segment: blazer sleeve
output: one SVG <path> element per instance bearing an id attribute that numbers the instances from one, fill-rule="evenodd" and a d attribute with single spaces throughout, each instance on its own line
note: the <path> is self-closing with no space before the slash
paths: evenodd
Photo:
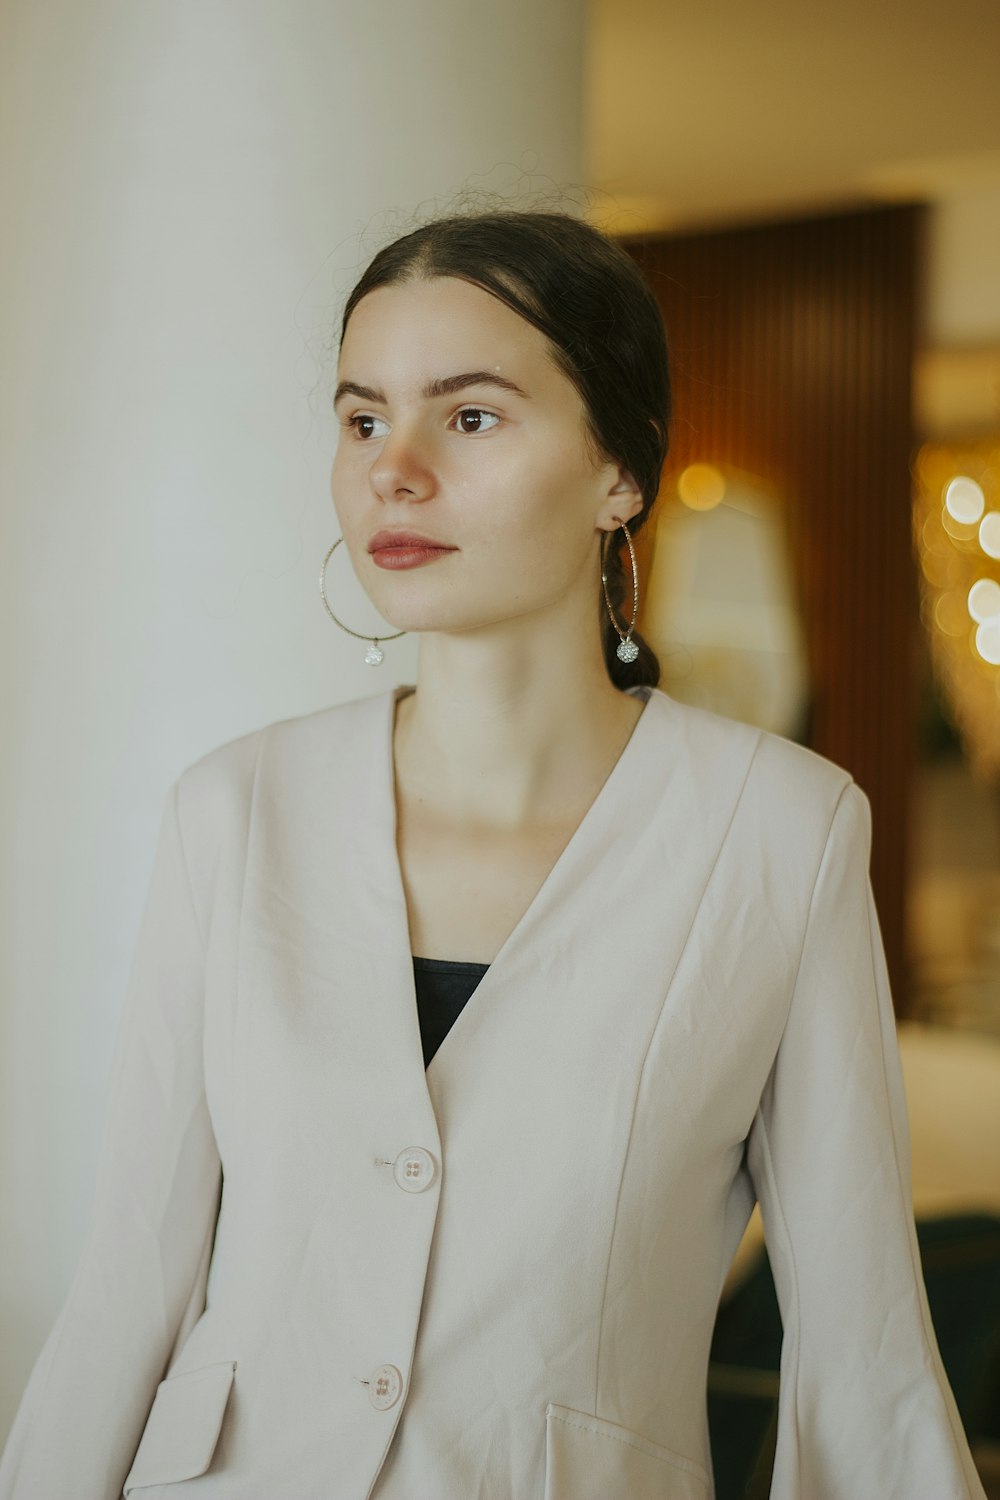
<path id="1" fill-rule="evenodd" d="M 119 1500 L 155 1393 L 206 1258 L 218 1209 L 221 1168 L 205 1097 L 203 1065 L 204 950 L 188 877 L 178 815 L 177 781 L 167 795 L 114 1055 L 91 1220 L 72 1286 L 32 1371 L 0 1464 L 0 1500 Z"/>
<path id="2" fill-rule="evenodd" d="M 909 1129 L 894 1012 L 870 879 L 871 811 L 868 798 L 854 782 L 847 782 L 837 803 L 813 889 L 796 982 L 776 1057 L 749 1134 L 746 1161 L 756 1188 L 784 1328 L 772 1500 L 986 1500 L 940 1357 L 929 1311 L 912 1208 Z"/>

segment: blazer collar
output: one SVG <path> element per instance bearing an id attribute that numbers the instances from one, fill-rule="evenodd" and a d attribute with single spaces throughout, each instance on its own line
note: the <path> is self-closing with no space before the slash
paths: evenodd
<path id="1" fill-rule="evenodd" d="M 658 690 L 629 689 L 647 702 L 621 754 L 576 829 L 427 1066 L 428 1079 L 440 1075 L 479 1025 L 480 1013 L 498 1002 L 494 997 L 527 966 L 538 967 L 544 946 L 567 937 L 566 913 L 574 910 L 576 891 L 603 881 L 603 894 L 599 899 L 612 922 L 615 903 L 628 899 L 628 849 L 648 815 L 649 777 L 657 768 L 662 776 L 663 727 L 673 708 L 672 700 Z M 415 689 L 404 683 L 378 695 L 376 775 L 373 785 L 373 836 L 368 845 L 372 884 L 385 894 L 386 918 L 383 927 L 386 963 L 391 962 L 416 1018 L 416 1005 L 405 894 L 397 847 L 393 734 L 396 703 Z M 415 1041 L 422 1058 L 417 1017 Z M 618 866 L 611 858 L 619 850 Z"/>
<path id="2" fill-rule="evenodd" d="M 647 704 L 618 760 L 574 833 L 427 1067 L 423 1063 L 404 888 L 397 852 L 393 730 L 396 701 L 412 688 L 403 685 L 276 725 L 261 750 L 247 867 L 240 965 L 252 1028 L 254 1006 L 290 1005 L 285 1022 L 319 1058 L 332 1053 L 380 1108 L 424 1123 L 424 1140 L 434 1141 L 437 1119 L 470 1107 L 493 1069 L 508 1077 L 527 1046 L 555 1047 L 574 1005 L 598 1004 L 645 948 L 651 921 L 657 934 L 657 963 L 666 977 L 677 962 L 759 739 L 759 730 L 679 704 L 658 689 L 639 689 Z"/>

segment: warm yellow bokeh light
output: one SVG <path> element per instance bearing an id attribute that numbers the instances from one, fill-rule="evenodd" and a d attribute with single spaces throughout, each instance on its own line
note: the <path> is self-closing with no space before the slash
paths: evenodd
<path id="1" fill-rule="evenodd" d="M 979 527 L 978 538 L 980 546 L 983 552 L 990 557 L 1000 559 L 1000 511 L 990 510 L 983 518 Z"/>
<path id="2" fill-rule="evenodd" d="M 977 651 L 983 660 L 992 665 L 1000 665 L 1000 619 L 994 617 L 979 626 L 976 632 L 975 643 Z"/>
<path id="3" fill-rule="evenodd" d="M 714 466 L 704 463 L 694 463 L 685 468 L 678 478 L 677 485 L 679 497 L 690 509 L 698 511 L 707 511 L 719 504 L 725 495 L 726 482 L 722 473 Z"/>
<path id="4" fill-rule="evenodd" d="M 928 549 L 921 558 L 922 571 L 929 582 L 938 588 L 943 590 L 958 581 L 959 571 L 957 567 L 954 552 L 944 555 Z"/>
<path id="5" fill-rule="evenodd" d="M 965 637 L 969 627 L 969 618 L 965 600 L 955 591 L 949 591 L 940 595 L 935 604 L 933 614 L 934 623 L 944 634 L 954 637 Z"/>
<path id="6" fill-rule="evenodd" d="M 929 638 L 934 674 L 975 776 L 994 783 L 1000 774 L 1000 472 L 1000 429 L 978 440 L 923 443 L 914 466 L 912 533 L 920 594 L 920 618 Z"/>
<path id="7" fill-rule="evenodd" d="M 942 508 L 941 517 L 941 526 L 943 531 L 952 541 L 960 543 L 976 542 L 977 534 L 976 523 L 958 520 L 947 508 Z"/>
<path id="8" fill-rule="evenodd" d="M 934 553 L 941 556 L 952 557 L 952 550 L 942 531 L 940 518 L 939 514 L 928 514 L 925 518 L 920 529 L 920 544 L 923 551 Z"/>
<path id="9" fill-rule="evenodd" d="M 1000 617 L 1000 583 L 991 578 L 981 578 L 973 584 L 968 593 L 968 610 L 972 618 L 982 624 Z"/>
<path id="10" fill-rule="evenodd" d="M 985 508 L 985 499 L 983 490 L 977 482 L 967 476 L 955 476 L 945 488 L 944 501 L 945 508 L 956 521 L 966 524 L 976 524 L 982 516 Z"/>

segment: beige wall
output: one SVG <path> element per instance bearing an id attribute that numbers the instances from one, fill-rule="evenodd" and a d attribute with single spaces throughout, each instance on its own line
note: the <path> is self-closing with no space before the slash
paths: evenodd
<path id="1" fill-rule="evenodd" d="M 995 184 L 966 191 L 952 191 L 940 197 L 929 214 L 926 277 L 926 324 L 923 341 L 929 347 L 982 346 L 1000 347 L 1000 186 Z"/>
<path id="2" fill-rule="evenodd" d="M 93 0 L 10 0 L 0 15 L 0 176 L 5 181 L 0 279 L 0 489 L 1 503 L 3 891 L 0 945 L 3 1152 L 0 1167 L 0 1434 L 71 1276 L 89 1215 L 105 1084 L 163 797 L 177 772 L 212 746 L 262 723 L 412 679 L 414 642 L 393 642 L 381 669 L 364 666 L 362 646 L 334 628 L 318 601 L 318 565 L 337 531 L 326 482 L 335 436 L 319 357 L 338 302 L 389 228 L 381 210 L 442 207 L 461 186 L 539 192 L 580 178 L 582 0 L 520 0 L 487 10 L 450 0 L 256 0 L 174 0 L 158 7 Z M 330 591 L 350 620 L 375 625 L 339 551 L 331 564 Z"/>

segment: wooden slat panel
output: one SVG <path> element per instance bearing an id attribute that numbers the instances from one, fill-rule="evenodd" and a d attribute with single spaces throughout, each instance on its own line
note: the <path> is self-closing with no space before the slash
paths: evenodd
<path id="1" fill-rule="evenodd" d="M 760 476 L 783 497 L 814 689 L 806 742 L 848 769 L 873 801 L 872 877 L 897 1009 L 907 1010 L 904 923 L 910 789 L 915 751 L 913 671 L 919 619 L 916 577 L 910 544 L 911 372 L 914 342 L 916 255 L 922 222 L 922 209 L 908 205 L 716 232 L 622 240 L 652 285 L 664 314 L 674 362 L 675 414 L 668 476 L 695 460 L 732 464 Z"/>

